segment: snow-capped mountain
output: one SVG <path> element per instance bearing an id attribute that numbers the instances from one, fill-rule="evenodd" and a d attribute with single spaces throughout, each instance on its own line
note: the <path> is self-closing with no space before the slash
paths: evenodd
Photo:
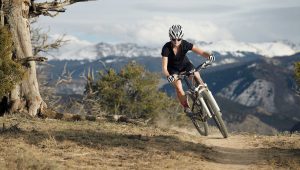
<path id="1" fill-rule="evenodd" d="M 236 93 L 236 89 L 240 86 L 242 86 L 246 84 L 242 81 L 246 79 L 245 78 L 241 78 L 241 79 L 236 80 L 231 83 L 227 87 L 223 88 L 219 94 L 220 96 L 231 100 L 245 106 L 250 107 L 260 106 L 262 107 L 269 113 L 275 112 L 277 110 L 274 103 L 274 91 L 275 87 L 274 83 L 263 79 L 257 79 L 252 82 L 251 83 L 245 90 L 240 93 Z"/>
<path id="2" fill-rule="evenodd" d="M 97 44 L 89 43 L 86 41 L 81 42 L 81 41 L 73 37 L 71 38 L 67 44 L 57 51 L 52 51 L 53 55 L 48 58 L 61 60 L 65 59 L 70 60 L 81 60 L 86 59 L 90 60 L 101 59 L 111 56 L 124 57 L 139 57 L 141 56 L 160 57 L 161 47 L 152 48 L 138 45 L 131 43 L 111 44 L 102 42 Z M 206 51 L 214 52 L 222 56 L 232 56 L 223 59 L 219 64 L 232 63 L 237 61 L 233 58 L 245 57 L 245 53 L 252 53 L 263 56 L 267 57 L 282 56 L 287 56 L 295 54 L 300 49 L 300 45 L 287 41 L 280 41 L 260 43 L 250 43 L 240 42 L 232 40 L 227 40 L 215 42 L 208 42 L 188 40 Z"/>
<path id="3" fill-rule="evenodd" d="M 157 48 L 152 48 L 141 46 L 136 45 L 138 44 L 129 43 L 119 44 L 113 45 L 105 43 L 99 43 L 94 46 L 97 53 L 97 57 L 102 58 L 102 57 L 113 56 L 130 57 L 149 56 L 155 57 L 159 56 L 160 52 L 161 51 Z"/>
<path id="4" fill-rule="evenodd" d="M 245 57 L 236 57 L 236 59 L 244 59 L 232 64 L 228 64 L 211 67 L 201 73 L 203 79 L 211 90 L 220 106 L 226 122 L 239 124 L 244 123 L 251 127 L 254 125 L 247 118 L 250 114 L 260 121 L 255 126 L 262 128 L 262 123 L 274 128 L 281 130 L 288 130 L 295 124 L 300 121 L 299 112 L 300 108 L 299 104 L 300 100 L 298 87 L 293 77 L 293 69 L 286 69 L 292 66 L 295 62 L 300 61 L 300 53 L 291 56 L 268 58 L 262 57 L 252 53 L 244 53 Z M 133 60 L 137 63 L 142 64 L 148 70 L 152 72 L 161 72 L 161 59 L 158 57 L 152 57 L 144 56 L 132 58 L 112 56 L 107 56 L 99 62 L 98 60 L 91 61 L 85 60 L 49 60 L 48 71 L 43 71 L 51 75 L 51 81 L 55 82 L 64 70 L 66 63 L 68 71 L 72 72 L 73 84 L 59 86 L 59 94 L 82 94 L 86 83 L 82 76 L 89 70 L 95 73 L 108 67 L 120 70 L 124 65 Z M 161 90 L 171 95 L 175 95 L 173 87 L 169 85 L 163 76 L 160 86 Z M 190 57 L 194 63 L 199 63 L 202 58 L 191 56 Z M 104 65 L 102 61 L 106 62 Z"/>
<path id="5" fill-rule="evenodd" d="M 299 49 L 300 46 L 292 43 L 292 42 L 287 43 L 287 41 L 263 42 L 265 43 L 251 43 L 239 42 L 231 40 L 223 40 L 225 41 L 220 41 L 212 43 L 198 42 L 194 43 L 197 45 L 206 50 L 210 51 L 214 51 L 224 55 L 230 54 L 236 57 L 241 57 L 246 56 L 242 53 L 244 52 L 253 53 L 267 57 L 282 56 L 287 56 L 295 54 Z"/>

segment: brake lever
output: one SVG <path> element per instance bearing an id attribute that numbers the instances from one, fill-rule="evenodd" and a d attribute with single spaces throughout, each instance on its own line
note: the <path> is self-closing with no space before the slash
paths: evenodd
<path id="1" fill-rule="evenodd" d="M 209 66 L 213 64 L 211 63 L 213 62 L 207 61 L 206 62 L 205 61 L 201 67 L 201 69 L 205 69 Z"/>

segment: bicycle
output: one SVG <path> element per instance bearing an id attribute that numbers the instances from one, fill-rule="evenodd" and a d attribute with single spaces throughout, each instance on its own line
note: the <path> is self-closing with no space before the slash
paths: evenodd
<path id="1" fill-rule="evenodd" d="M 208 66 L 211 65 L 210 62 L 206 61 L 198 66 L 195 70 L 188 72 L 184 72 L 180 73 L 176 76 L 177 78 L 178 79 L 183 80 L 186 84 L 188 89 L 186 92 L 187 99 L 192 112 L 189 116 L 197 130 L 201 135 L 206 136 L 208 135 L 208 125 L 207 121 L 209 118 L 213 118 L 217 126 L 224 138 L 228 138 L 228 132 L 226 127 L 222 118 L 222 114 L 218 105 L 211 92 L 208 88 L 207 84 L 199 85 L 196 83 L 193 72 L 199 71 L 199 72 L 204 69 Z M 191 80 L 188 79 L 191 77 Z"/>

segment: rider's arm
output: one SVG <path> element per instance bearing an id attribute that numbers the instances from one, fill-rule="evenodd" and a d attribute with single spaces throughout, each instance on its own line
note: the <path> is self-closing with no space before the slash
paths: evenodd
<path id="1" fill-rule="evenodd" d="M 192 51 L 195 52 L 197 54 L 202 56 L 208 59 L 209 59 L 209 57 L 213 54 L 207 53 L 209 52 L 203 51 L 203 50 L 199 48 L 194 45 L 193 44 Z"/>
<path id="2" fill-rule="evenodd" d="M 162 56 L 162 71 L 165 76 L 169 76 L 170 75 L 167 69 L 168 61 L 168 57 L 166 57 Z"/>

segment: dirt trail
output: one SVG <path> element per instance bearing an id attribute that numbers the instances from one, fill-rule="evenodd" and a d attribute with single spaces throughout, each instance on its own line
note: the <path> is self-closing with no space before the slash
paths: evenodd
<path id="1" fill-rule="evenodd" d="M 300 169 L 300 148 L 299 135 L 290 135 L 268 136 L 264 136 L 252 134 L 253 135 L 245 134 L 231 134 L 229 138 L 225 139 L 217 132 L 215 132 L 211 135 L 203 137 L 199 136 L 196 131 L 191 131 L 179 130 L 179 131 L 198 136 L 199 140 L 193 142 L 203 145 L 203 153 L 202 155 L 205 159 L 203 166 L 212 169 L 258 169 L 256 168 L 263 169 Z"/>
<path id="2" fill-rule="evenodd" d="M 300 135 L 261 136 L 248 134 L 231 134 L 228 139 L 223 139 L 220 133 L 214 133 L 205 137 L 200 136 L 194 129 L 162 128 L 113 123 L 105 121 L 97 122 L 90 122 L 86 121 L 78 122 L 69 122 L 57 120 L 45 119 L 47 120 L 1 117 L 0 124 L 4 126 L 0 129 L 0 169 L 18 169 L 19 166 L 25 169 L 34 169 L 34 167 L 41 167 L 41 169 L 147 169 L 210 169 L 219 169 L 223 170 L 228 169 L 300 169 Z"/>
<path id="3" fill-rule="evenodd" d="M 299 165 L 300 161 L 300 149 L 294 148 L 288 148 L 283 145 L 279 146 L 275 143 L 272 144 L 272 138 L 266 140 L 266 137 L 248 136 L 236 135 L 238 136 L 232 136 L 227 139 L 223 139 L 218 136 L 220 135 L 216 135 L 205 138 L 202 143 L 209 147 L 208 152 L 203 156 L 208 160 L 212 161 L 216 164 L 215 168 L 224 169 L 224 164 L 229 168 L 231 166 L 237 168 L 264 168 L 268 169 L 271 165 L 273 168 L 288 167 L 292 168 L 300 169 Z M 294 139 L 290 139 L 286 142 L 294 144 L 298 141 Z M 209 167 L 213 168 L 213 164 Z"/>

